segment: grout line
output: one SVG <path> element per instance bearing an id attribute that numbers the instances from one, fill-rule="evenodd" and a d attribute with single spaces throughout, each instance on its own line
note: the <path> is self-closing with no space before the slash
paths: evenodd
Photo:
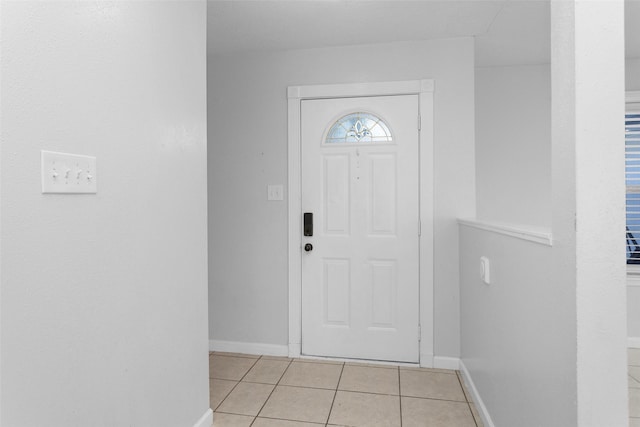
<path id="1" fill-rule="evenodd" d="M 398 366 L 398 390 L 399 402 L 400 422 L 400 427 L 402 427 L 403 422 L 402 415 L 402 402 L 401 383 L 400 369 Z"/>
<path id="2" fill-rule="evenodd" d="M 264 416 L 260 416 L 260 417 L 256 417 L 256 421 L 259 418 L 273 420 L 280 421 L 284 421 L 300 423 L 308 423 L 313 425 L 322 426 L 326 426 L 326 424 L 324 423 L 320 423 L 309 421 L 304 421 L 294 420 L 282 418 L 277 418 Z"/>
<path id="3" fill-rule="evenodd" d="M 336 385 L 336 387 L 334 391 L 334 395 L 330 408 L 329 412 L 327 416 L 327 420 L 325 424 L 328 425 L 335 401 L 337 394 L 337 393 L 341 379 L 344 370 L 345 364 L 346 363 L 342 363 L 341 369 L 338 381 Z"/>
<path id="4" fill-rule="evenodd" d="M 216 409 L 212 408 L 213 411 L 216 411 L 224 402 L 226 400 L 242 381 L 242 380 L 255 365 L 259 359 L 260 358 L 256 359 L 255 359 L 254 363 L 249 368 L 241 378 L 240 380 L 237 380 L 237 382 L 234 386 L 224 398 L 216 407 Z M 236 381 L 234 380 L 228 380 L 228 379 L 225 381 Z M 215 379 L 217 378 L 212 378 Z"/>
<path id="5" fill-rule="evenodd" d="M 478 422 L 471 407 L 472 402 L 468 399 L 471 397 L 467 395 L 461 374 L 458 370 L 456 375 L 458 380 L 464 396 L 469 410 L 476 427 L 479 427 Z"/>
<path id="6" fill-rule="evenodd" d="M 228 397 L 235 389 L 240 382 L 239 380 L 233 387 L 220 402 L 216 407 L 211 409 L 215 412 L 217 412 L 217 410 L 224 402 Z"/>
<path id="7" fill-rule="evenodd" d="M 254 424 L 261 412 L 264 408 L 276 389 L 279 385 L 280 382 L 284 375 L 291 365 L 292 361 L 293 360 L 289 360 L 287 366 L 280 376 L 280 377 L 269 394 L 269 395 L 265 401 L 256 415 L 256 416 L 250 425 L 250 427 Z M 270 359 L 266 359 L 264 360 L 268 360 Z"/>

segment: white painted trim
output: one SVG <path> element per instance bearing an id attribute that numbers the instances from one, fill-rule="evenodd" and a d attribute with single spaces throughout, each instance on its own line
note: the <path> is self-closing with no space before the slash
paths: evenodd
<path id="1" fill-rule="evenodd" d="M 482 419 L 483 423 L 485 427 L 495 427 L 487 408 L 482 400 L 469 372 L 464 364 L 462 360 L 459 361 L 460 369 L 464 382 L 468 389 L 471 394 L 471 397 Z"/>
<path id="2" fill-rule="evenodd" d="M 625 101 L 627 103 L 640 103 L 640 91 L 628 91 L 626 92 Z"/>
<path id="3" fill-rule="evenodd" d="M 421 353 L 419 357 L 420 357 L 419 362 L 420 367 L 427 368 L 433 368 L 434 366 L 434 356 L 433 354 L 425 353 Z"/>
<path id="4" fill-rule="evenodd" d="M 211 427 L 213 423 L 213 412 L 211 408 L 209 408 L 201 418 L 195 423 L 193 427 Z"/>
<path id="5" fill-rule="evenodd" d="M 296 86 L 288 87 L 287 96 L 290 99 L 313 99 L 376 96 L 430 93 L 434 92 L 434 80 L 412 80 L 410 81 L 376 82 L 321 85 L 316 85 Z"/>
<path id="6" fill-rule="evenodd" d="M 627 347 L 630 348 L 640 348 L 640 337 L 628 337 L 628 342 Z"/>
<path id="7" fill-rule="evenodd" d="M 421 327 L 420 354 L 433 355 L 434 337 L 433 257 L 434 253 L 433 244 L 434 232 L 433 228 L 434 158 L 434 93 L 435 85 L 433 80 L 413 80 L 407 81 L 298 86 L 287 87 L 288 105 L 288 216 L 289 232 L 288 236 L 289 336 L 288 357 L 301 357 L 301 312 L 302 252 L 301 193 L 301 136 L 300 132 L 301 100 L 306 99 L 418 94 L 420 102 L 421 131 L 419 135 L 420 157 L 420 212 L 421 226 L 420 249 L 420 319 Z"/>
<path id="8" fill-rule="evenodd" d="M 552 234 L 550 230 L 541 228 L 537 228 L 525 226 L 509 224 L 493 223 L 469 219 L 458 219 L 458 223 L 465 226 L 508 236 L 548 246 L 552 246 L 553 244 Z"/>
<path id="9" fill-rule="evenodd" d="M 627 276 L 627 286 L 632 287 L 636 287 L 640 286 L 640 274 L 634 273 L 628 273 Z"/>
<path id="10" fill-rule="evenodd" d="M 460 370 L 460 359 L 455 357 L 433 356 L 433 368 L 441 369 L 456 370 Z"/>
<path id="11" fill-rule="evenodd" d="M 248 354 L 255 355 L 280 356 L 288 356 L 288 348 L 286 345 L 282 345 L 259 343 L 237 342 L 214 340 L 209 340 L 209 351 L 213 351 Z"/>

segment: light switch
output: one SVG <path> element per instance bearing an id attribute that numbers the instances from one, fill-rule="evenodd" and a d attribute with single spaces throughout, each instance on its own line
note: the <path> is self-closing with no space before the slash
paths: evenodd
<path id="1" fill-rule="evenodd" d="M 42 193 L 84 193 L 86 194 L 97 193 L 97 177 L 96 158 L 91 156 L 80 155 L 47 151 L 42 150 L 41 156 Z"/>
<path id="2" fill-rule="evenodd" d="M 268 185 L 268 200 L 272 201 L 281 201 L 284 199 L 283 190 L 283 185 Z"/>
<path id="3" fill-rule="evenodd" d="M 490 284 L 491 277 L 490 272 L 490 262 L 488 258 L 484 256 L 480 258 L 481 278 L 486 285 Z"/>

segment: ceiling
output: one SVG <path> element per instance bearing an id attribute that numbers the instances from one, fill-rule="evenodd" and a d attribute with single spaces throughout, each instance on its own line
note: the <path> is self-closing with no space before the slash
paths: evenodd
<path id="1" fill-rule="evenodd" d="M 548 63 L 550 54 L 550 16 L 548 0 L 433 0 L 393 1 L 363 0 L 225 0 L 208 0 L 208 54 L 271 50 L 310 48 L 471 36 L 476 37 L 476 66 L 489 66 Z M 640 57 L 640 0 L 626 0 L 627 57 Z"/>

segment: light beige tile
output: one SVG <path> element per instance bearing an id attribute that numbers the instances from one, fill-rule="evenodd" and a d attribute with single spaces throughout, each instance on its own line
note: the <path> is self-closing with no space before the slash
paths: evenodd
<path id="1" fill-rule="evenodd" d="M 452 375 L 445 373 L 421 371 L 412 371 L 400 370 L 400 377 L 401 395 L 405 396 L 426 398 L 450 400 L 466 402 L 466 400 L 459 381 L 457 375 Z"/>
<path id="2" fill-rule="evenodd" d="M 484 425 L 481 417 L 474 403 L 469 403 L 470 408 L 477 427 L 484 427 Z"/>
<path id="3" fill-rule="evenodd" d="M 392 427 L 401 425 L 400 418 L 400 400 L 399 396 L 394 396 L 354 392 L 338 391 L 335 398 L 329 420 L 329 424 L 340 425 L 370 427 Z"/>
<path id="4" fill-rule="evenodd" d="M 385 394 L 395 395 L 399 395 L 399 375 L 397 369 L 388 369 L 365 366 L 349 365 L 345 365 L 340 380 L 338 388 L 339 390 Z"/>
<path id="5" fill-rule="evenodd" d="M 210 408 L 215 411 L 219 404 L 226 398 L 230 391 L 234 388 L 237 383 L 236 381 L 223 380 L 215 379 L 209 379 L 210 389 Z"/>
<path id="6" fill-rule="evenodd" d="M 640 366 L 629 366 L 628 369 L 628 374 L 635 379 L 635 380 L 640 382 Z"/>
<path id="7" fill-rule="evenodd" d="M 630 348 L 628 350 L 628 365 L 631 366 L 640 366 L 640 349 Z"/>
<path id="8" fill-rule="evenodd" d="M 378 368 L 398 370 L 398 366 L 397 365 L 387 364 L 378 363 L 358 362 L 346 362 L 345 365 L 346 366 L 373 367 Z"/>
<path id="9" fill-rule="evenodd" d="M 276 360 L 292 361 L 293 359 L 293 358 L 282 356 L 271 356 L 265 355 L 261 357 L 261 359 Z"/>
<path id="10" fill-rule="evenodd" d="M 320 423 L 325 423 L 328 418 L 335 392 L 331 390 L 316 389 L 282 386 L 277 386 L 265 405 L 259 415 L 261 417 Z"/>
<path id="11" fill-rule="evenodd" d="M 342 369 L 342 365 L 338 365 L 314 363 L 301 363 L 295 360 L 289 366 L 284 375 L 280 381 L 280 385 L 332 389 L 336 389 L 337 387 L 340 375 Z"/>
<path id="12" fill-rule="evenodd" d="M 296 421 L 282 420 L 278 419 L 262 418 L 257 418 L 252 426 L 253 427 L 313 427 L 324 426 L 324 423 L 312 423 Z"/>
<path id="13" fill-rule="evenodd" d="M 629 397 L 629 417 L 640 417 L 640 389 L 632 388 L 628 389 Z"/>
<path id="14" fill-rule="evenodd" d="M 243 379 L 242 381 L 271 384 L 277 384 L 290 363 L 291 362 L 283 360 L 259 359 Z"/>
<path id="15" fill-rule="evenodd" d="M 212 427 L 250 427 L 254 419 L 254 417 L 239 415 L 220 413 L 214 413 L 214 421 Z"/>
<path id="16" fill-rule="evenodd" d="M 240 357 L 254 359 L 258 359 L 262 356 L 258 355 L 254 355 L 241 353 L 226 352 L 222 352 L 217 351 L 213 352 L 214 355 L 218 355 L 230 357 Z"/>
<path id="17" fill-rule="evenodd" d="M 257 415 L 273 390 L 274 386 L 267 384 L 248 383 L 240 382 L 233 390 L 222 403 L 218 406 L 217 411 L 242 415 Z"/>
<path id="18" fill-rule="evenodd" d="M 235 357 L 216 355 L 210 356 L 210 378 L 233 380 L 237 381 L 241 379 L 258 360 L 254 359 L 241 357 Z"/>
<path id="19" fill-rule="evenodd" d="M 640 418 L 630 418 L 629 421 L 629 427 L 640 427 Z"/>
<path id="20" fill-rule="evenodd" d="M 464 379 L 460 371 L 456 371 L 457 376 L 460 384 L 461 384 L 463 391 L 463 393 L 467 402 L 472 402 L 473 400 L 469 391 L 464 381 Z"/>
<path id="21" fill-rule="evenodd" d="M 422 427 L 426 425 L 430 427 L 476 427 L 469 405 L 465 402 L 456 402 L 437 400 L 406 397 L 402 397 L 402 423 L 403 427 Z"/>
<path id="22" fill-rule="evenodd" d="M 640 388 L 640 382 L 638 381 L 630 375 L 628 375 L 628 387 L 631 388 Z"/>

